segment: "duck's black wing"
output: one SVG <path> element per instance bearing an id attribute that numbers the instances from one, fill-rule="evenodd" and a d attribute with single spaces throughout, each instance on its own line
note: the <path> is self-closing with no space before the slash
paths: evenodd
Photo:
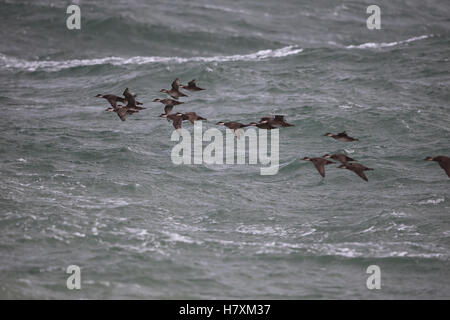
<path id="1" fill-rule="evenodd" d="M 171 86 L 173 90 L 179 90 L 180 84 L 180 82 L 178 78 L 177 78 L 172 82 Z"/>
<path id="2" fill-rule="evenodd" d="M 172 111 L 174 106 L 172 105 L 165 105 L 164 110 L 165 114 L 170 114 Z"/>
<path id="3" fill-rule="evenodd" d="M 313 159 L 312 161 L 317 170 L 322 177 L 325 177 L 325 161 L 324 161 L 321 159 Z"/>
<path id="4" fill-rule="evenodd" d="M 448 176 L 449 178 L 450 176 L 450 158 L 449 158 L 442 160 L 438 162 L 441 168 L 444 169 L 444 170 Z"/>

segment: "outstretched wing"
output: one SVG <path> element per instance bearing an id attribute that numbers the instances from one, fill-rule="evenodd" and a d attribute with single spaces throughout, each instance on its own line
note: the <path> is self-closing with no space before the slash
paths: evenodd
<path id="1" fill-rule="evenodd" d="M 178 78 L 176 78 L 172 83 L 172 89 L 177 90 L 178 90 L 180 86 L 180 82 Z"/>
<path id="2" fill-rule="evenodd" d="M 127 101 L 127 107 L 133 108 L 136 107 L 136 101 L 134 96 L 132 95 L 130 95 L 126 97 Z"/>
<path id="3" fill-rule="evenodd" d="M 179 129 L 181 129 L 182 123 L 182 117 L 178 116 L 173 119 L 173 127 L 178 130 Z"/>
<path id="4" fill-rule="evenodd" d="M 314 164 L 316 168 L 322 177 L 325 177 L 325 163 L 324 161 L 317 160 L 312 162 L 314 163 Z"/>
<path id="5" fill-rule="evenodd" d="M 172 112 L 173 106 L 174 105 L 165 105 L 164 110 L 165 114 L 170 114 Z"/>
<path id="6" fill-rule="evenodd" d="M 117 110 L 117 114 L 122 121 L 125 121 L 126 119 L 127 113 L 127 109 L 126 107 L 122 107 Z"/>
<path id="7" fill-rule="evenodd" d="M 443 170 L 444 168 L 444 170 L 449 177 L 450 177 L 450 163 L 449 161 L 445 162 L 441 161 L 443 162 L 439 162 L 439 166 L 440 165 Z"/>
<path id="8" fill-rule="evenodd" d="M 353 171 L 364 180 L 367 181 L 368 181 L 368 179 L 364 173 L 363 169 L 359 168 L 355 169 Z"/>
<path id="9" fill-rule="evenodd" d="M 119 97 L 118 97 L 114 95 L 103 95 L 103 99 L 104 97 L 110 104 L 114 109 L 117 108 L 117 102 Z"/>

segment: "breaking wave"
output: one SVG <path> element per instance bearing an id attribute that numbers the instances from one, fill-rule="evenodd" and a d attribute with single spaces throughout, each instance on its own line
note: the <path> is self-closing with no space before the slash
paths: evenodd
<path id="1" fill-rule="evenodd" d="M 245 61 L 260 61 L 266 59 L 284 57 L 300 53 L 304 50 L 295 46 L 289 46 L 273 50 L 271 49 L 263 50 L 253 53 L 242 55 L 216 56 L 208 57 L 172 57 L 150 56 L 139 56 L 127 58 L 119 57 L 109 57 L 93 59 L 78 59 L 59 61 L 29 61 L 7 56 L 0 54 L 0 63 L 3 68 L 8 68 L 23 69 L 29 71 L 43 70 L 44 71 L 58 71 L 74 67 L 100 65 L 108 64 L 113 65 L 124 65 L 133 64 L 138 65 L 156 63 L 175 63 L 198 62 L 222 62 Z"/>
<path id="2" fill-rule="evenodd" d="M 423 35 L 421 36 L 415 37 L 405 40 L 395 42 L 383 43 L 377 43 L 371 42 L 358 45 L 351 45 L 345 47 L 349 49 L 358 48 L 358 49 L 377 48 L 390 47 L 398 45 L 416 41 L 425 39 L 434 36 L 432 35 Z"/>

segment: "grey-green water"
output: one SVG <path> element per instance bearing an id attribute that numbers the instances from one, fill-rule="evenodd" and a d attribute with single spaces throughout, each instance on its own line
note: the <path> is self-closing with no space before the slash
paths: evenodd
<path id="1" fill-rule="evenodd" d="M 81 30 L 66 30 L 66 8 L 69 3 L 45 1 L 0 1 L 0 85 L 0 104 L 2 108 L 0 146 L 0 297 L 11 299 L 181 298 L 334 299 L 450 298 L 450 181 L 438 164 L 423 161 L 424 156 L 450 155 L 449 92 L 450 3 L 446 1 L 377 1 L 381 9 L 381 30 L 368 30 L 366 25 L 368 1 L 139 1 L 77 1 L 81 9 Z M 185 81 L 195 78 L 206 91 L 191 94 L 177 111 L 195 111 L 209 120 L 202 125 L 208 129 L 221 120 L 249 122 L 270 114 L 282 114 L 296 126 L 280 130 L 280 172 L 274 176 L 261 176 L 257 165 L 175 165 L 170 161 L 172 126 L 159 116 L 163 106 L 150 102 L 177 77 Z M 371 168 L 368 184 L 350 172 L 328 165 L 326 179 L 320 177 L 312 164 L 298 159 L 343 151 Z M 126 86 L 132 89 L 147 108 L 122 123 L 116 115 L 104 111 L 107 102 L 93 97 L 99 93 L 121 93 Z M 370 264 L 381 267 L 382 290 L 367 290 L 365 270 Z M 80 266 L 82 290 L 67 290 L 65 268 L 74 264 Z M 355 143 L 342 143 L 322 135 L 344 130 L 361 140 Z"/>

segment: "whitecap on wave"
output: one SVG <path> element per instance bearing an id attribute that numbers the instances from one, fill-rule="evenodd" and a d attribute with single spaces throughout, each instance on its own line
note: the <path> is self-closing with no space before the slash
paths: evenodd
<path id="1" fill-rule="evenodd" d="M 358 45 L 352 45 L 346 46 L 346 48 L 351 49 L 355 48 L 362 49 L 368 49 L 366 48 L 373 49 L 386 47 L 390 47 L 411 42 L 425 39 L 434 36 L 432 35 L 424 35 L 416 37 L 415 37 L 405 40 L 395 42 L 383 43 L 375 43 L 373 42 L 365 43 Z"/>
<path id="2" fill-rule="evenodd" d="M 278 49 L 273 49 L 261 50 L 253 53 L 242 55 L 214 56 L 210 57 L 172 57 L 150 56 L 137 56 L 128 58 L 118 57 L 109 57 L 93 59 L 78 59 L 58 61 L 29 61 L 6 56 L 0 53 L 0 67 L 22 69 L 29 71 L 43 70 L 44 71 L 59 71 L 65 69 L 76 67 L 86 66 L 103 65 L 107 64 L 114 65 L 138 65 L 156 63 L 166 63 L 207 62 L 222 62 L 245 61 L 259 61 L 271 58 L 279 58 L 299 54 L 304 50 L 295 46 L 288 46 Z"/>

